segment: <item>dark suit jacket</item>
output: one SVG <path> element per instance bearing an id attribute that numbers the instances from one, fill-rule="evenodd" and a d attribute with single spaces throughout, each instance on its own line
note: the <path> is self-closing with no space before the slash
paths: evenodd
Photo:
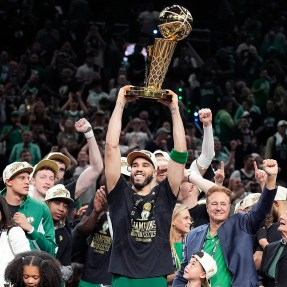
<path id="1" fill-rule="evenodd" d="M 232 275 L 232 287 L 255 287 L 259 282 L 253 259 L 253 245 L 254 235 L 259 228 L 268 213 L 271 209 L 272 205 L 277 189 L 271 190 L 267 190 L 265 187 L 259 200 L 249 213 L 236 213 L 224 222 L 218 229 L 218 234 L 223 254 L 227 267 Z M 187 282 L 183 277 L 184 269 L 188 263 L 192 255 L 196 252 L 202 250 L 208 228 L 208 225 L 202 225 L 190 231 L 187 236 L 184 251 L 184 257 L 181 264 L 181 268 L 178 272 L 176 277 L 173 283 L 173 287 L 184 287 Z"/>
<path id="2" fill-rule="evenodd" d="M 271 243 L 265 247 L 263 254 L 260 273 L 260 278 L 262 283 L 264 287 L 286 287 L 287 285 L 287 246 L 285 245 L 282 253 L 277 263 L 276 268 L 275 275 L 275 279 L 269 277 L 268 272 L 269 269 L 276 255 L 281 244 L 281 240 Z"/>

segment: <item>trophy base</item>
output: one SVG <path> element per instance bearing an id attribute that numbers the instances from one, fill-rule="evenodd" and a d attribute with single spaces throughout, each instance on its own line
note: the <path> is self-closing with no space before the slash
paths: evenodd
<path id="1" fill-rule="evenodd" d="M 126 91 L 126 96 L 136 96 L 142 98 L 153 100 L 156 100 L 161 99 L 171 101 L 173 96 L 168 93 L 168 90 L 161 89 L 157 90 L 146 87 L 139 87 L 135 86 L 130 89 L 131 90 Z"/>

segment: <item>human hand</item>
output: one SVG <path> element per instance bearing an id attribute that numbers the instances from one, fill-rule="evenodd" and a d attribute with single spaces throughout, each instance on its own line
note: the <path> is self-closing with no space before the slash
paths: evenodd
<path id="1" fill-rule="evenodd" d="M 165 105 L 171 109 L 179 107 L 178 106 L 178 95 L 171 90 L 166 90 L 168 91 L 168 95 L 172 96 L 171 97 L 171 101 L 169 97 L 167 98 L 158 99 L 157 101 Z"/>
<path id="2" fill-rule="evenodd" d="M 224 163 L 225 162 L 221 161 L 221 165 L 220 169 L 216 170 L 215 173 L 214 179 L 216 184 L 219 185 L 223 185 L 224 180 L 225 178 Z"/>
<path id="3" fill-rule="evenodd" d="M 94 200 L 94 209 L 97 213 L 101 213 L 102 211 L 107 210 L 107 200 L 105 190 L 105 186 L 101 186 L 96 192 Z"/>
<path id="4" fill-rule="evenodd" d="M 258 169 L 257 163 L 255 160 L 254 163 L 255 177 L 257 184 L 258 182 L 261 186 L 265 184 L 267 177 L 267 175 L 265 171 L 260 169 Z"/>
<path id="5" fill-rule="evenodd" d="M 132 86 L 131 85 L 127 85 L 123 87 L 119 90 L 118 95 L 117 102 L 124 106 L 126 103 L 136 101 L 138 98 L 138 96 L 130 95 L 126 95 L 126 91 L 128 91 L 130 90 Z"/>
<path id="6" fill-rule="evenodd" d="M 270 159 L 266 159 L 262 161 L 264 162 L 263 163 L 262 166 L 264 171 L 266 172 L 267 176 L 277 176 L 278 172 L 278 165 L 276 160 Z"/>
<path id="7" fill-rule="evenodd" d="M 88 119 L 83 118 L 82 117 L 79 121 L 75 122 L 75 128 L 77 132 L 85 133 L 91 130 L 92 130 L 91 124 L 86 120 Z"/>
<path id="8" fill-rule="evenodd" d="M 19 212 L 16 212 L 13 217 L 14 220 L 16 224 L 20 227 L 25 231 L 27 232 L 31 232 L 33 229 L 33 228 L 28 221 L 25 215 Z"/>
<path id="9" fill-rule="evenodd" d="M 78 217 L 79 217 L 83 216 L 86 212 L 88 208 L 88 205 L 85 205 L 83 206 L 77 211 L 75 215 Z"/>
<path id="10" fill-rule="evenodd" d="M 199 115 L 199 119 L 203 124 L 204 127 L 207 127 L 211 125 L 212 123 L 212 113 L 210 109 L 200 109 L 198 113 Z"/>
<path id="11" fill-rule="evenodd" d="M 60 152 L 66 155 L 69 153 L 66 147 L 62 147 L 60 150 Z"/>

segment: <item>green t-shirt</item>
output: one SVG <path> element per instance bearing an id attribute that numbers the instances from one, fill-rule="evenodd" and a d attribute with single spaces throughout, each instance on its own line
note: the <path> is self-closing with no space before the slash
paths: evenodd
<path id="1" fill-rule="evenodd" d="M 12 149 L 15 144 L 22 142 L 22 135 L 23 131 L 22 130 L 18 128 L 14 128 L 11 133 L 7 136 L 5 140 L 6 142 L 6 148 L 11 152 Z M 7 131 L 11 129 L 12 125 L 5 125 L 2 130 L 0 135 L 2 135 L 6 133 Z M 23 129 L 26 131 L 30 130 L 29 129 L 28 126 L 22 125 Z"/>
<path id="2" fill-rule="evenodd" d="M 99 284 L 95 284 L 87 282 L 83 280 L 80 280 L 79 285 L 78 283 L 78 287 L 101 287 L 101 285 Z"/>
<path id="3" fill-rule="evenodd" d="M 231 116 L 227 111 L 223 109 L 224 110 L 219 110 L 215 117 L 214 121 L 215 125 L 215 133 L 221 141 L 223 145 L 229 142 L 231 134 L 231 132 L 234 126 L 234 122 L 232 117 Z"/>
<path id="4" fill-rule="evenodd" d="M 183 246 L 183 242 L 175 242 L 174 244 L 174 248 L 176 252 L 175 265 L 176 263 L 176 270 L 179 270 L 181 265 L 182 260 Z"/>
<path id="5" fill-rule="evenodd" d="M 232 285 L 231 284 L 232 276 L 226 265 L 222 251 L 222 250 L 219 239 L 217 233 L 215 236 L 211 237 L 209 229 L 208 230 L 204 247 L 204 251 L 209 254 L 213 257 L 217 264 L 217 272 L 211 279 L 211 285 L 214 286 L 227 287 L 231 287 Z"/>
<path id="6" fill-rule="evenodd" d="M 166 277 L 162 276 L 158 277 L 147 278 L 139 279 L 130 278 L 123 276 L 116 275 L 112 275 L 112 287 L 166 287 L 167 285 L 167 281 Z"/>

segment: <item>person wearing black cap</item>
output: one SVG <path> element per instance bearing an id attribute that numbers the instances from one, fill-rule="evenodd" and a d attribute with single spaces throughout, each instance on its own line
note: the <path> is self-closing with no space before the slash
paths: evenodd
<path id="1" fill-rule="evenodd" d="M 184 168 L 187 158 L 187 150 L 184 129 L 178 106 L 178 96 L 173 92 L 169 90 L 172 101 L 157 100 L 170 108 L 173 125 L 174 148 L 170 154 L 170 160 L 167 173 L 167 178 L 154 187 L 153 180 L 157 166 L 154 154 L 149 151 L 145 150 L 131 152 L 127 157 L 127 161 L 131 168 L 131 174 L 132 188 L 121 175 L 121 158 L 119 146 L 119 140 L 121 129 L 123 111 L 126 104 L 131 101 L 135 101 L 137 97 L 126 97 L 125 92 L 130 89 L 130 85 L 120 89 L 115 107 L 110 120 L 106 140 L 105 165 L 105 173 L 107 182 L 108 200 L 110 216 L 113 228 L 113 243 L 109 270 L 112 274 L 112 286 L 122 287 L 132 286 L 166 287 L 166 275 L 173 273 L 173 265 L 169 241 L 169 231 L 173 209 L 176 203 L 176 198 L 183 175 Z"/>

